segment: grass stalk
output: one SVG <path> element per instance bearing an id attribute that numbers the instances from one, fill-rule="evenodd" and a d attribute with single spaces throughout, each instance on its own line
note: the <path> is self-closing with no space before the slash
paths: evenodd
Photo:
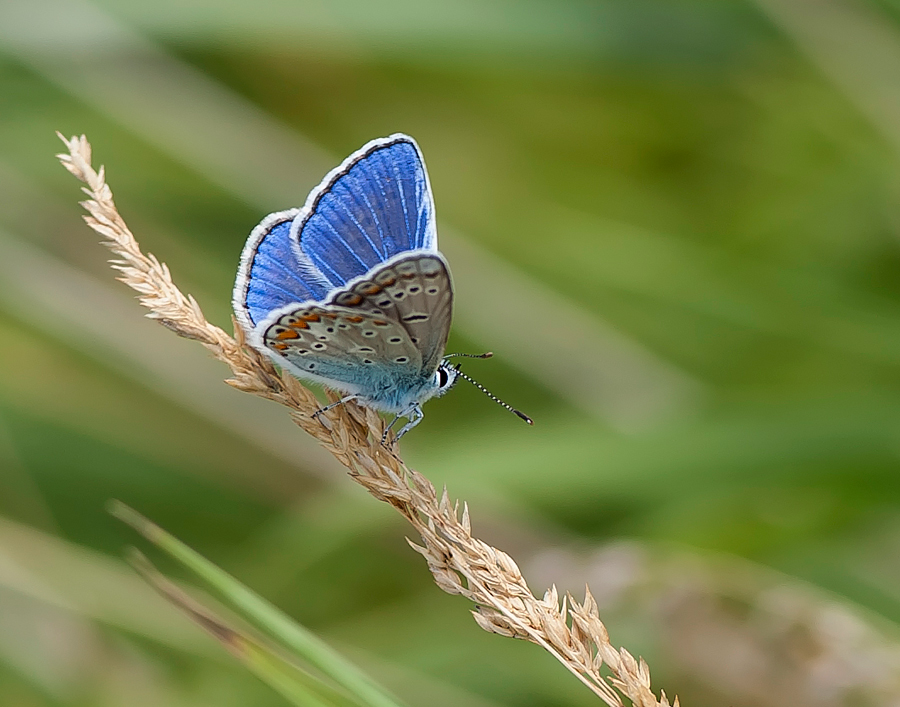
<path id="1" fill-rule="evenodd" d="M 68 151 L 58 156 L 63 166 L 87 186 L 82 189 L 89 197 L 84 203 L 87 224 L 104 238 L 104 244 L 116 255 L 111 265 L 119 272 L 121 281 L 136 290 L 149 315 L 180 336 L 197 341 L 231 369 L 233 376 L 227 382 L 234 387 L 287 406 L 293 421 L 314 438 L 346 467 L 350 478 L 405 517 L 423 542 L 411 546 L 424 557 L 437 585 L 446 592 L 464 596 L 475 604 L 474 618 L 481 628 L 500 635 L 524 638 L 545 648 L 609 707 L 623 707 L 623 696 L 639 707 L 678 707 L 677 697 L 671 704 L 663 691 L 657 698 L 651 690 L 648 664 L 612 644 L 589 589 L 581 603 L 569 594 L 561 600 L 554 586 L 539 599 L 532 593 L 512 557 L 472 536 L 468 507 L 450 500 L 446 490 L 440 496 L 427 478 L 406 466 L 396 453 L 381 443 L 385 423 L 376 412 L 349 402 L 313 418 L 320 406 L 314 394 L 293 377 L 277 369 L 266 356 L 245 345 L 245 333 L 236 324 L 233 337 L 207 321 L 198 303 L 176 286 L 167 267 L 150 254 L 144 254 L 116 207 L 102 167 L 96 171 L 91 164 L 91 148 L 85 136 L 67 139 L 60 135 Z M 600 670 L 605 665 L 610 677 Z"/>
<path id="2" fill-rule="evenodd" d="M 370 707 L 370 702 L 351 700 L 311 673 L 289 663 L 270 648 L 240 632 L 194 600 L 157 570 L 140 551 L 132 550 L 129 559 L 132 565 L 163 597 L 214 638 L 252 672 L 298 707 Z"/>
<path id="3" fill-rule="evenodd" d="M 300 658 L 355 696 L 368 707 L 399 707 L 400 702 L 352 663 L 344 658 L 319 638 L 298 624 L 283 612 L 246 587 L 233 577 L 147 518 L 119 501 L 112 501 L 109 506 L 110 513 L 133 528 L 148 540 L 193 572 L 259 627 L 292 651 Z"/>

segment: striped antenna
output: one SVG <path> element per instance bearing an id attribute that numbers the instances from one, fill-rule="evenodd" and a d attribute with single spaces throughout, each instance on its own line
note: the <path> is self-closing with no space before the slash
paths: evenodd
<path id="1" fill-rule="evenodd" d="M 487 352 L 482 354 L 456 353 L 447 354 L 442 358 L 447 359 L 454 357 L 465 357 L 483 359 L 491 358 L 494 354 L 491 352 Z"/>
<path id="2" fill-rule="evenodd" d="M 482 385 L 461 371 L 457 365 L 456 370 L 458 375 L 466 380 L 477 388 L 491 399 L 526 422 L 530 425 L 534 424 L 532 419 L 520 411 L 509 405 L 494 395 Z M 492 354 L 480 355 L 467 355 L 476 358 L 489 358 Z M 465 356 L 467 354 L 455 354 Z"/>

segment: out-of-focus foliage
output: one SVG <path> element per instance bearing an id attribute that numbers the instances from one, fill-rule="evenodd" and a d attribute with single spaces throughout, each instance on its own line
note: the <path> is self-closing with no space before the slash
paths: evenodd
<path id="1" fill-rule="evenodd" d="M 461 308 L 450 346 L 455 350 L 494 350 L 493 361 L 467 363 L 467 372 L 536 419 L 530 429 L 463 384 L 426 408 L 426 420 L 403 443 L 408 461 L 470 503 L 475 530 L 515 556 L 540 590 L 554 581 L 576 594 L 590 580 L 615 643 L 647 657 L 657 684 L 690 706 L 894 704 L 900 591 L 900 100 L 890 58 L 900 55 L 900 6 L 892 0 L 557 1 L 177 2 L 3 0 L 0 17 L 0 705 L 280 705 L 284 702 L 173 613 L 118 558 L 129 539 L 102 510 L 112 496 L 142 511 L 327 639 L 413 705 L 595 705 L 594 698 L 537 647 L 481 633 L 461 600 L 443 596 L 403 539 L 406 529 L 300 440 L 280 411 L 253 406 L 215 381 L 226 374 L 142 316 L 105 265 L 105 253 L 80 221 L 75 183 L 52 158 L 60 146 L 52 131 L 88 134 L 134 232 L 218 324 L 228 325 L 231 284 L 243 239 L 267 211 L 297 206 L 326 170 L 369 139 L 402 130 L 415 136 L 424 151 L 460 299 L 475 290 L 490 298 L 494 331 Z M 585 354 L 583 376 L 622 383 L 615 397 L 598 388 L 596 407 L 564 380 L 568 360 L 546 354 L 562 344 Z M 285 133 L 305 142 L 309 158 L 267 169 L 253 162 L 254 148 L 277 152 Z M 221 136 L 218 153 L 202 151 L 220 135 L 209 106 L 240 106 L 239 141 Z M 818 601 L 856 618 L 829 632 L 809 629 Z M 798 687 L 800 670 L 776 675 L 760 664 L 767 652 L 808 667 L 809 689 Z M 860 664 L 824 661 L 862 639 L 881 658 Z M 619 416 L 630 398 L 644 394 L 653 380 L 654 414 Z M 688 600 L 700 585 L 729 611 L 702 611 Z M 790 611 L 766 594 L 774 583 L 797 590 Z M 788 615 L 790 631 L 773 630 L 771 617 Z M 759 653 L 713 649 L 754 644 Z M 172 106 L 143 99 L 174 95 Z"/>

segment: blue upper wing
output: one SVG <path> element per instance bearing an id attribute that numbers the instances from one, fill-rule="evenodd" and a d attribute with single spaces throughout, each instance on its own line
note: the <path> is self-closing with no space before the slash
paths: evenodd
<path id="1" fill-rule="evenodd" d="M 243 252 L 234 292 L 234 308 L 239 320 L 248 329 L 252 329 L 271 312 L 288 304 L 313 300 L 322 300 L 331 288 L 330 283 L 293 247 L 290 235 L 291 225 L 299 210 L 293 209 L 288 211 L 271 214 L 256 227 L 248 239 Z"/>
<path id="2" fill-rule="evenodd" d="M 234 309 L 241 324 L 250 331 L 270 313 L 289 304 L 324 300 L 330 291 L 345 284 L 399 253 L 420 249 L 436 251 L 437 243 L 433 201 L 427 174 L 421 154 L 414 140 L 406 135 L 396 135 L 371 141 L 349 157 L 311 192 L 303 209 L 294 209 L 269 215 L 252 232 L 244 248 L 233 297 Z"/>
<path id="3" fill-rule="evenodd" d="M 312 193 L 292 226 L 291 235 L 295 245 L 334 287 L 341 286 L 398 253 L 416 249 L 437 250 L 433 199 L 423 159 L 415 141 L 406 135 L 396 134 L 366 144 L 330 173 Z"/>

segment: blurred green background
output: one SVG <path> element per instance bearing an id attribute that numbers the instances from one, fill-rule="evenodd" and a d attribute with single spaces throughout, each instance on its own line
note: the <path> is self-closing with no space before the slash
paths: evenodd
<path id="1" fill-rule="evenodd" d="M 285 704 L 146 588 L 119 557 L 134 537 L 104 513 L 106 499 L 119 498 L 151 517 L 320 634 L 413 705 L 587 705 L 599 702 L 539 648 L 480 632 L 462 599 L 443 595 L 406 542 L 403 522 L 363 493 L 275 407 L 223 386 L 224 368 L 149 320 L 105 264 L 108 254 L 80 220 L 77 184 L 52 158 L 62 147 L 52 132 L 88 135 L 131 228 L 218 325 L 229 327 L 231 285 L 242 244 L 252 227 L 269 211 L 299 206 L 324 173 L 367 140 L 402 130 L 420 141 L 435 193 L 441 244 L 454 272 L 459 301 L 450 349 L 495 352 L 494 360 L 466 363 L 466 371 L 537 421 L 531 429 L 464 384 L 426 407 L 426 420 L 402 444 L 408 462 L 470 504 L 475 533 L 512 553 L 538 593 L 552 583 L 581 597 L 585 581 L 594 589 L 614 643 L 648 658 L 656 687 L 681 696 L 683 706 L 900 704 L 900 10 L 897 0 L 399 0 L 0 1 L 0 705 L 236 706 Z"/>

